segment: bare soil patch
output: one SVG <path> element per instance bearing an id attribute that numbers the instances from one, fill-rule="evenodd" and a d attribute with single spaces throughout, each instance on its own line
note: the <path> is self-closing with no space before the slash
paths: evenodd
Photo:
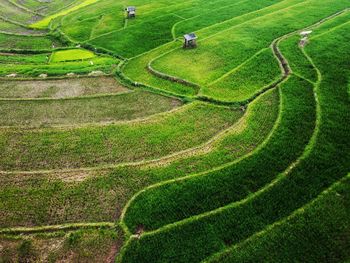
<path id="1" fill-rule="evenodd" d="M 0 98 L 51 98 L 57 99 L 64 98 L 69 98 L 83 96 L 89 96 L 101 94 L 113 94 L 127 92 L 130 91 L 120 84 L 112 77 L 98 77 L 94 78 L 77 78 L 71 79 L 49 80 L 40 80 L 20 81 L 16 80 L 12 81 L 0 81 Z"/>

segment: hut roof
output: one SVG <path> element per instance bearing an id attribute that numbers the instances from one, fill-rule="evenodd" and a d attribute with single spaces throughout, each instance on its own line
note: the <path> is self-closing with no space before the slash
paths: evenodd
<path id="1" fill-rule="evenodd" d="M 189 41 L 194 40 L 198 39 L 196 38 L 198 37 L 194 34 L 196 33 L 192 33 L 184 35 L 185 40 Z"/>
<path id="2" fill-rule="evenodd" d="M 132 11 L 136 11 L 136 7 L 134 6 L 130 6 L 125 9 L 130 12 Z"/>
<path id="3" fill-rule="evenodd" d="M 306 36 L 312 33 L 311 29 L 310 31 L 303 31 L 299 34 L 302 36 Z"/>

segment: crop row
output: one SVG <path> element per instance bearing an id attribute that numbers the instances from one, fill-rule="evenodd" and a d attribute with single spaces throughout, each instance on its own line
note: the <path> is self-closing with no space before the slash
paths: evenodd
<path id="1" fill-rule="evenodd" d="M 125 223 L 133 233 L 140 224 L 147 230 L 153 230 L 168 224 L 221 207 L 244 198 L 270 182 L 300 156 L 311 136 L 315 126 L 315 107 L 312 86 L 304 81 L 292 78 L 282 88 L 282 110 L 279 122 L 268 142 L 253 154 L 237 163 L 215 171 L 176 182 L 166 183 L 148 190 L 136 197 L 127 209 L 125 217 Z"/>
<path id="2" fill-rule="evenodd" d="M 152 184 L 171 179 L 183 177 L 188 174 L 202 172 L 238 159 L 254 149 L 264 141 L 273 127 L 279 112 L 279 95 L 276 89 L 265 94 L 249 105 L 246 113 L 236 124 L 229 129 L 225 136 L 208 148 L 200 149 L 192 154 L 183 154 L 175 159 L 166 160 L 142 165 L 119 167 L 107 170 L 86 171 L 82 170 L 70 172 L 59 171 L 52 173 L 36 173 L 4 174 L 0 176 L 2 186 L 0 195 L 4 198 L 0 202 L 7 210 L 0 223 L 1 226 L 37 225 L 59 224 L 69 222 L 85 222 L 112 221 L 119 217 L 122 209 L 130 198 L 140 190 Z"/>
<path id="3" fill-rule="evenodd" d="M 231 70 L 237 67 L 263 49 L 269 47 L 273 40 L 290 32 L 303 28 L 347 7 L 347 3 L 343 1 L 339 1 L 335 4 L 331 0 L 329 4 L 313 0 L 300 3 L 288 6 L 288 7 L 245 22 L 218 32 L 211 36 L 198 42 L 199 48 L 190 50 L 177 49 L 161 57 L 154 62 L 153 67 L 157 70 L 164 73 L 182 78 L 201 85 L 207 85 L 218 79 Z M 269 68 L 256 73 L 262 75 L 266 78 L 271 77 L 268 72 L 273 72 L 274 63 L 265 63 L 259 66 Z M 228 86 L 233 84 L 229 82 L 222 84 Z M 303 20 L 298 18 L 303 16 Z M 210 88 L 205 90 L 210 92 Z M 216 48 L 219 44 L 220 48 Z"/>
<path id="4" fill-rule="evenodd" d="M 130 124 L 118 124 L 101 127 L 90 127 L 61 130 L 49 129 L 25 131 L 4 130 L 0 132 L 1 158 L 0 166 L 2 170 L 77 168 L 88 166 L 102 165 L 147 160 L 157 158 L 202 144 L 219 132 L 226 129 L 238 120 L 242 115 L 241 111 L 223 107 L 210 106 L 203 103 L 194 103 L 176 112 L 157 117 L 146 122 L 137 122 Z"/>
<path id="5" fill-rule="evenodd" d="M 309 146 L 300 160 L 293 165 L 285 174 L 281 174 L 274 182 L 256 194 L 249 195 L 247 199 L 213 211 L 143 234 L 138 238 L 132 237 L 125 247 L 121 260 L 127 262 L 162 262 L 176 259 L 177 262 L 198 262 L 230 245 L 235 245 L 275 222 L 278 222 L 317 197 L 320 193 L 345 176 L 349 172 L 350 156 L 347 150 L 350 146 L 348 133 L 350 120 L 348 93 L 348 51 L 347 44 L 350 38 L 346 33 L 349 27 L 345 25 L 313 39 L 306 49 L 314 61 L 307 57 L 312 64 L 317 66 L 320 74 L 315 89 L 317 96 L 317 128 Z M 300 89 L 304 85 L 298 86 L 294 81 L 285 83 L 285 88 L 290 84 L 295 84 L 284 90 L 288 93 Z M 306 105 L 300 103 L 295 103 L 290 110 L 298 111 Z M 306 243 L 304 250 L 309 250 L 313 243 Z M 306 99 L 300 93 L 296 99 Z M 310 86 L 307 81 L 301 81 L 305 86 Z M 237 188 L 230 194 L 232 195 L 241 188 Z M 261 166 L 262 171 L 269 172 Z M 290 148 L 284 150 L 289 152 Z M 297 48 L 297 43 L 293 46 Z"/>

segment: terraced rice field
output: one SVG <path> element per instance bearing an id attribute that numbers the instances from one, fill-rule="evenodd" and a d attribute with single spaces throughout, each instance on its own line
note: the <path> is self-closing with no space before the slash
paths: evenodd
<path id="1" fill-rule="evenodd" d="M 188 0 L 136 0 L 132 2 L 124 0 L 0 0 L 0 262 L 117 262 L 121 263 L 270 262 L 348 262 L 350 257 L 350 2 L 346 0 Z M 196 48 L 183 48 L 183 35 L 193 32 L 198 36 Z M 124 9 L 130 5 L 136 6 L 136 18 L 128 18 Z"/>

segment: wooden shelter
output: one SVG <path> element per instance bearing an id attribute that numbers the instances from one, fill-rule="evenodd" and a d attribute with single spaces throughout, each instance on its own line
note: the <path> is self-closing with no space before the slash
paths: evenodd
<path id="1" fill-rule="evenodd" d="M 136 7 L 132 6 L 130 6 L 125 9 L 127 13 L 127 17 L 130 18 L 135 18 L 136 16 Z"/>
<path id="2" fill-rule="evenodd" d="M 195 48 L 197 45 L 197 36 L 193 33 L 188 34 L 184 35 L 184 48 Z"/>
<path id="3" fill-rule="evenodd" d="M 299 46 L 303 48 L 308 44 L 309 40 L 309 35 L 314 31 L 309 30 L 311 31 L 304 31 L 300 32 L 301 37 L 302 37 L 299 43 Z"/>
<path id="4" fill-rule="evenodd" d="M 304 31 L 300 32 L 300 35 L 303 37 L 307 37 L 314 31 L 308 30 L 310 31 Z"/>
<path id="5" fill-rule="evenodd" d="M 304 48 L 308 43 L 308 37 L 304 37 L 300 40 L 299 45 L 300 47 Z"/>

